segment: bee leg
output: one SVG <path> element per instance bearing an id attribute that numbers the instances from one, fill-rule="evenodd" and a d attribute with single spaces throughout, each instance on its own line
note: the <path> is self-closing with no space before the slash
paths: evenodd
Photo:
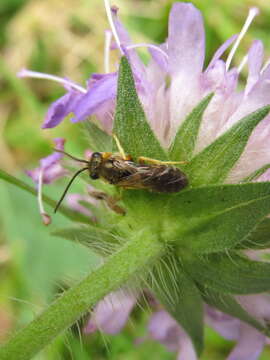
<path id="1" fill-rule="evenodd" d="M 127 214 L 126 213 L 126 212 L 123 208 L 116 204 L 121 199 L 119 198 L 118 198 L 110 196 L 104 192 L 98 191 L 88 191 L 89 195 L 98 200 L 103 200 L 109 208 L 118 214 L 123 215 Z"/>
<path id="2" fill-rule="evenodd" d="M 189 162 L 187 161 L 163 161 L 150 158 L 141 156 L 138 158 L 138 162 L 141 163 L 149 163 L 159 165 L 167 165 L 182 164 L 186 164 Z"/>
<path id="3" fill-rule="evenodd" d="M 130 155 L 126 155 L 124 150 L 118 138 L 115 134 L 112 134 L 114 139 L 119 152 L 121 156 L 124 160 L 131 160 L 131 156 Z"/>

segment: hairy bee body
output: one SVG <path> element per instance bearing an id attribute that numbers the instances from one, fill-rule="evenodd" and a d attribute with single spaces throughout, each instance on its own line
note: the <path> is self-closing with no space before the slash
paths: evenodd
<path id="1" fill-rule="evenodd" d="M 175 167 L 162 164 L 143 164 L 134 162 L 131 160 L 125 160 L 120 156 L 108 153 L 93 153 L 89 163 L 89 173 L 91 178 L 94 179 L 100 178 L 113 185 L 129 189 L 144 189 L 155 192 L 164 193 L 172 193 L 177 192 L 187 186 L 188 182 L 186 175 L 179 169 Z"/>

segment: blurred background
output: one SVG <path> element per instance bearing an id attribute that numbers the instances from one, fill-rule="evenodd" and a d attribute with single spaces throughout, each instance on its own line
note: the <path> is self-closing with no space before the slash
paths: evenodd
<path id="1" fill-rule="evenodd" d="M 66 150 L 81 157 L 87 144 L 81 137 L 81 127 L 73 125 L 67 120 L 54 129 L 42 130 L 40 127 L 49 104 L 64 93 L 62 87 L 51 81 L 16 78 L 16 72 L 24 67 L 34 70 L 68 77 L 84 85 L 92 72 L 103 72 L 103 58 L 104 32 L 108 27 L 102 0 L 0 0 L 0 168 L 30 183 L 24 173 L 25 169 L 36 167 L 39 159 L 51 152 L 53 137 L 64 137 L 68 139 Z M 46 228 L 41 223 L 35 198 L 0 180 L 0 342 L 5 340 L 11 332 L 23 326 L 66 288 L 84 275 L 97 261 L 95 256 L 78 245 L 50 236 L 53 226 Z M 146 335 L 145 326 L 147 322 L 148 314 L 137 309 L 133 315 L 133 319 L 119 336 L 101 336 L 97 334 L 81 337 L 76 326 L 36 357 L 36 360 L 72 359 L 79 360 L 91 359 L 95 360 L 110 359 L 140 360 L 147 359 L 154 351 L 155 359 L 174 359 L 175 355 L 167 352 L 163 347 L 149 340 L 135 346 L 135 340 Z M 248 12 L 249 6 L 258 6 L 261 12 L 250 28 L 234 58 L 235 66 L 240 63 L 253 39 L 262 39 L 266 48 L 266 55 L 270 57 L 270 0 L 198 0 L 193 2 L 202 12 L 205 20 L 207 41 L 207 62 L 211 57 L 215 49 L 231 35 L 239 32 Z M 119 6 L 121 20 L 129 30 L 134 42 L 160 43 L 166 38 L 168 15 L 173 0 L 115 0 L 113 4 Z M 215 360 L 224 358 L 234 344 L 220 338 L 214 331 L 206 329 L 206 349 L 202 359 Z M 58 199 L 66 180 L 46 189 L 51 197 Z M 57 228 L 68 224 L 67 220 L 57 215 Z M 270 351 L 266 349 L 260 359 L 269 359 Z M 146 51 L 142 50 L 141 56 L 147 61 Z"/>

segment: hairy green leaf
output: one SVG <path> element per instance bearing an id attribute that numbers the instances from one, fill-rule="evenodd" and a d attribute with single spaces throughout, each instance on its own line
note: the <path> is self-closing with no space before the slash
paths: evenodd
<path id="1" fill-rule="evenodd" d="M 186 160 L 190 160 L 195 147 L 196 142 L 203 114 L 211 100 L 214 94 L 212 92 L 202 100 L 192 111 L 187 117 L 181 125 L 177 132 L 169 151 L 170 159 L 175 161 Z"/>
<path id="2" fill-rule="evenodd" d="M 183 249 L 188 249 L 195 253 L 208 253 L 227 250 L 234 247 L 244 239 L 266 215 L 270 213 L 270 183 L 246 183 L 248 184 L 228 185 L 217 185 L 192 189 L 181 192 L 171 197 L 163 217 L 163 231 L 162 236 L 169 241 L 175 241 Z"/>
<path id="3" fill-rule="evenodd" d="M 251 232 L 248 237 L 237 246 L 237 248 L 242 249 L 253 249 L 255 250 L 266 249 L 270 248 L 270 219 L 266 218 L 256 227 L 254 231 Z"/>
<path id="4" fill-rule="evenodd" d="M 264 119 L 269 112 L 270 106 L 266 106 L 243 118 L 222 135 L 193 158 L 190 163 L 185 166 L 185 171 L 189 176 L 191 185 L 196 186 L 221 183 L 225 180 L 229 172 L 235 164 L 241 155 L 253 130 L 260 121 Z"/>
<path id="5" fill-rule="evenodd" d="M 242 294 L 250 294 L 261 293 L 270 290 L 270 263 L 261 261 L 253 261 L 243 255 L 241 255 L 236 252 L 231 251 L 226 253 L 209 254 L 205 256 L 190 257 L 187 261 L 187 257 L 183 257 L 184 267 L 191 277 L 197 282 L 205 286 L 221 293 Z"/>
<path id="6" fill-rule="evenodd" d="M 0 169 L 0 179 L 1 179 L 35 196 L 37 195 L 37 192 L 35 188 L 20 180 Z M 66 207 L 62 205 L 59 209 L 58 211 L 68 218 L 72 220 L 77 221 L 88 224 L 90 221 L 90 219 L 82 214 L 79 213 L 71 210 Z M 43 201 L 52 207 L 55 208 L 57 202 L 54 200 L 45 195 L 43 195 Z"/>
<path id="7" fill-rule="evenodd" d="M 168 157 L 155 136 L 147 120 L 143 109 L 137 94 L 131 68 L 126 57 L 122 57 L 119 71 L 118 86 L 116 111 L 114 121 L 114 127 L 113 132 L 117 135 L 123 148 L 126 153 L 131 155 L 135 160 L 140 156 L 149 157 L 160 160 L 167 160 Z"/>
<path id="8" fill-rule="evenodd" d="M 87 225 L 89 226 L 73 227 L 55 230 L 51 233 L 52 235 L 67 239 L 85 246 L 96 252 L 97 254 L 102 255 L 109 255 L 118 248 L 121 238 L 117 236 L 112 233 L 94 225 Z"/>
<path id="9" fill-rule="evenodd" d="M 157 264 L 153 272 L 152 282 L 150 286 L 159 300 L 164 305 L 166 309 L 172 316 L 186 331 L 189 335 L 192 341 L 198 355 L 202 352 L 203 346 L 203 305 L 201 296 L 199 291 L 192 279 L 184 272 L 180 262 L 176 259 L 171 257 L 163 259 L 164 261 Z"/>
<path id="10" fill-rule="evenodd" d="M 87 134 L 88 145 L 89 147 L 92 151 L 103 152 L 111 152 L 112 150 L 112 138 L 92 121 L 86 121 L 84 124 Z"/>
<path id="11" fill-rule="evenodd" d="M 267 334 L 269 334 L 269 330 L 265 327 L 258 321 L 254 318 L 238 303 L 234 297 L 228 294 L 220 293 L 214 291 L 209 289 L 205 289 L 202 293 L 203 300 L 209 305 L 216 308 L 221 311 L 227 314 L 237 318 L 242 321 L 250 325 L 258 330 Z"/>

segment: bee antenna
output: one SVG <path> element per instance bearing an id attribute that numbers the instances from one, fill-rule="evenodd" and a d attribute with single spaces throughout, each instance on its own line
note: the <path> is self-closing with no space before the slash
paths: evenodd
<path id="1" fill-rule="evenodd" d="M 57 152 L 61 153 L 78 162 L 80 162 L 88 164 L 88 161 L 83 159 L 80 159 L 71 155 L 64 151 L 59 149 L 54 148 L 53 150 Z"/>
<path id="2" fill-rule="evenodd" d="M 86 168 L 83 168 L 77 171 L 73 176 L 66 187 L 59 201 L 58 201 L 54 210 L 54 213 L 56 213 L 64 198 L 71 185 L 77 176 L 82 172 L 89 169 L 87 168 L 89 167 L 84 167 Z"/>

